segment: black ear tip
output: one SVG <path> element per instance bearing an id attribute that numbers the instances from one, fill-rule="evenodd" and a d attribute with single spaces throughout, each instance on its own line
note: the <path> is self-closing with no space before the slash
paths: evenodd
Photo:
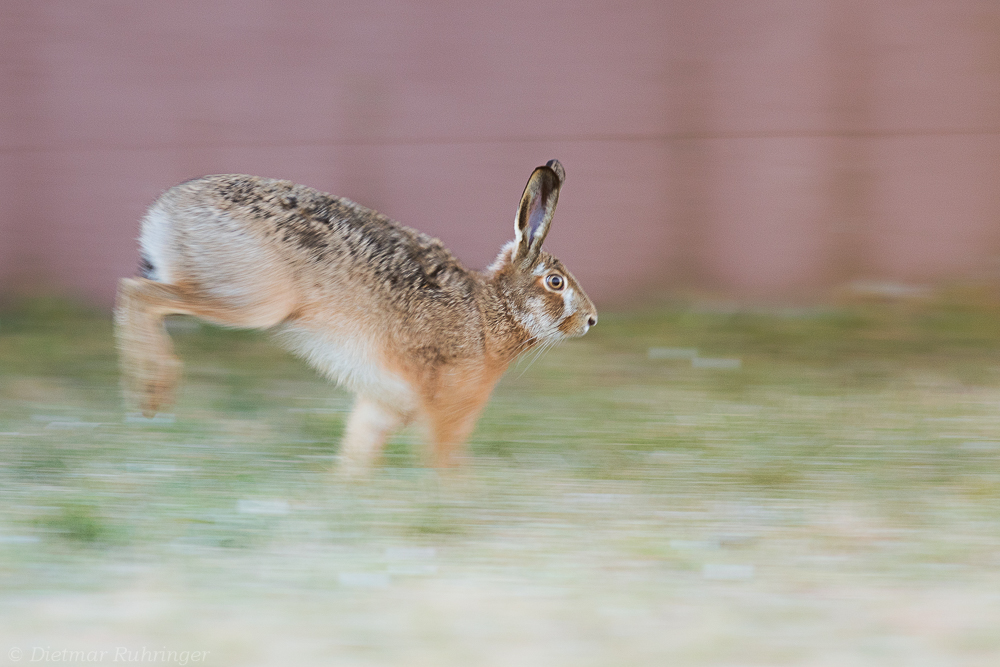
<path id="1" fill-rule="evenodd" d="M 560 185 L 565 182 L 565 171 L 561 163 L 557 159 L 552 159 L 547 162 L 545 166 L 552 170 L 557 176 L 559 180 Z"/>

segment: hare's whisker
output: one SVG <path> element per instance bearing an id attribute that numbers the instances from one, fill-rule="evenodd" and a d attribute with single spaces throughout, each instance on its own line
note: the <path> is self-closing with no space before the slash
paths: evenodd
<path id="1" fill-rule="evenodd" d="M 531 367 L 538 359 L 558 341 L 554 340 L 545 340 L 537 349 L 532 351 L 528 364 L 517 377 L 520 379 Z"/>

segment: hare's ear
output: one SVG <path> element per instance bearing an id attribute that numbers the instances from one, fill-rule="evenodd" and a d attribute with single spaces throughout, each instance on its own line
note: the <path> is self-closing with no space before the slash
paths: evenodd
<path id="1" fill-rule="evenodd" d="M 536 168 L 529 179 L 522 196 L 515 220 L 515 238 L 516 246 L 514 256 L 515 261 L 533 262 L 539 255 L 543 241 L 548 232 L 557 202 L 560 189 L 565 179 L 565 172 L 561 164 L 556 160 L 551 160 L 544 166 Z"/>

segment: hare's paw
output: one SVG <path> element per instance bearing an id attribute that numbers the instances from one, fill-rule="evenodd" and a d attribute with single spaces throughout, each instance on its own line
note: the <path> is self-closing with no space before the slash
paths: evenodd
<path id="1" fill-rule="evenodd" d="M 141 407 L 144 416 L 150 417 L 161 411 L 162 407 L 171 405 L 175 402 L 176 389 L 180 380 L 181 363 L 176 357 L 165 356 L 156 360 L 154 367 L 144 377 Z"/>
<path id="2" fill-rule="evenodd" d="M 161 354 L 126 361 L 125 384 L 126 398 L 129 403 L 138 407 L 146 417 L 153 417 L 165 407 L 173 404 L 181 372 L 181 362 L 171 354 Z"/>
<path id="3" fill-rule="evenodd" d="M 362 476 L 369 472 L 381 454 L 385 444 L 390 435 L 405 422 L 406 417 L 393 409 L 379 402 L 364 396 L 359 396 L 348 420 L 340 450 L 339 472 L 346 477 Z"/>

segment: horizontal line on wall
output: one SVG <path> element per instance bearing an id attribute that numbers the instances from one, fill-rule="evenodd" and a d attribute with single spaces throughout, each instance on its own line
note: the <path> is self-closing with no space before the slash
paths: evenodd
<path id="1" fill-rule="evenodd" d="M 889 138 L 922 138 L 976 136 L 1000 136 L 1000 129 L 909 129 L 897 130 L 813 131 L 682 132 L 655 134 L 561 135 L 522 137 L 468 137 L 446 138 L 440 137 L 416 138 L 412 137 L 329 139 L 291 141 L 229 142 L 183 142 L 135 144 L 70 143 L 55 145 L 0 146 L 0 153 L 63 152 L 102 150 L 168 150 L 201 149 L 317 147 L 331 146 L 395 146 L 548 143 L 620 142 L 624 143 L 755 139 L 866 138 L 870 139 Z"/>

